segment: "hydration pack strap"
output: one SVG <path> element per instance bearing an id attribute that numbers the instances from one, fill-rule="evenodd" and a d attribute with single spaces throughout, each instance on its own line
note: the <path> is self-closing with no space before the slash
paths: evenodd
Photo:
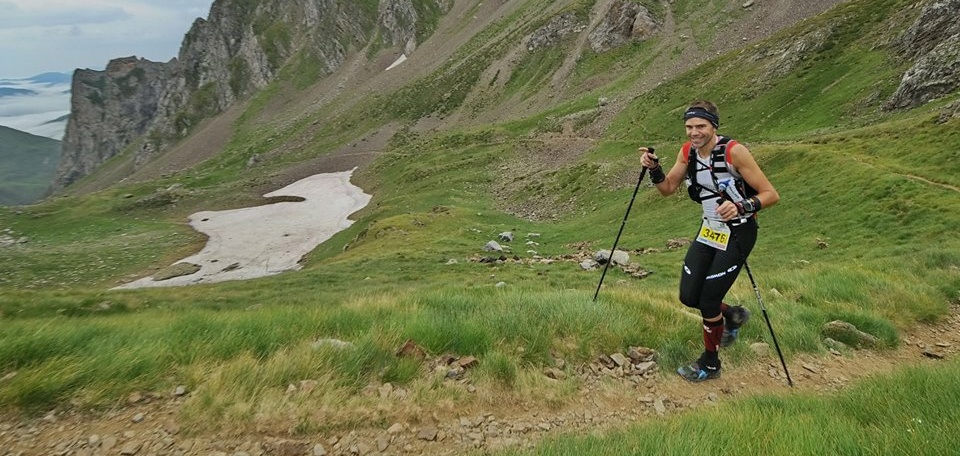
<path id="1" fill-rule="evenodd" d="M 699 156 L 695 157 L 691 157 L 692 144 L 688 141 L 683 145 L 682 149 L 683 155 L 687 161 L 687 166 L 686 175 L 690 185 L 688 185 L 688 195 L 694 202 L 701 203 L 704 199 L 723 196 L 721 194 L 701 186 L 696 182 L 696 175 L 698 171 L 697 166 L 699 162 Z M 732 163 L 730 156 L 726 151 L 731 147 L 737 144 L 737 142 L 728 138 L 720 137 L 715 148 L 711 152 L 708 163 L 713 180 L 716 181 L 716 177 L 714 173 L 718 171 L 729 173 L 728 163 Z M 701 194 L 702 189 L 714 194 L 702 198 Z"/>

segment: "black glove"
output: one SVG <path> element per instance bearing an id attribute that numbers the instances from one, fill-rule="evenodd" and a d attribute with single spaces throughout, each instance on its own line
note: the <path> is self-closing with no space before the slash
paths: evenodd
<path id="1" fill-rule="evenodd" d="M 649 146 L 647 152 L 653 156 L 653 166 L 647 169 L 649 169 L 651 180 L 655 185 L 660 183 L 664 181 L 666 177 L 660 164 L 659 158 L 654 155 L 655 148 Z"/>
<path id="2" fill-rule="evenodd" d="M 751 214 L 759 211 L 761 207 L 760 200 L 755 196 L 743 200 L 734 204 L 737 206 L 739 215 Z"/>

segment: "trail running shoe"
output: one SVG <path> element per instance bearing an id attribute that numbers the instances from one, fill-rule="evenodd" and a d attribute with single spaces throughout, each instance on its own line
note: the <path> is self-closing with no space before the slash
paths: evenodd
<path id="1" fill-rule="evenodd" d="M 688 365 L 678 368 L 677 373 L 685 379 L 691 382 L 701 382 L 707 380 L 719 378 L 721 374 L 721 369 L 719 364 L 715 367 L 705 366 L 701 358 Z"/>
<path id="2" fill-rule="evenodd" d="M 724 314 L 725 324 L 720 343 L 720 347 L 726 347 L 732 345 L 738 338 L 740 327 L 748 321 L 751 315 L 750 311 L 746 308 L 742 306 L 731 306 Z"/>

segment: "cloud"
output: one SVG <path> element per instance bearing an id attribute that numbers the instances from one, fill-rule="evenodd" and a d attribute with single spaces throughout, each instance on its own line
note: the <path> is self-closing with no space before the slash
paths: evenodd
<path id="1" fill-rule="evenodd" d="M 101 24 L 121 21 L 131 18 L 131 14 L 121 7 L 111 6 L 79 6 L 51 9 L 25 9 L 9 1 L 0 1 L 0 29 L 11 29 L 29 27 L 74 26 L 86 24 Z"/>
<path id="2" fill-rule="evenodd" d="M 70 105 L 70 84 L 53 84 L 37 83 L 25 80 L 10 80 L 0 79 L 0 87 L 29 90 L 33 93 L 29 95 L 0 97 L 0 125 L 59 140 L 63 137 L 66 122 L 58 119 L 69 113 Z"/>
<path id="3" fill-rule="evenodd" d="M 26 77 L 46 71 L 69 72 L 77 68 L 103 69 L 110 60 L 121 57 L 136 56 L 155 61 L 167 61 L 176 56 L 183 38 L 193 22 L 208 13 L 213 0 L 0 0 L 0 77 Z"/>

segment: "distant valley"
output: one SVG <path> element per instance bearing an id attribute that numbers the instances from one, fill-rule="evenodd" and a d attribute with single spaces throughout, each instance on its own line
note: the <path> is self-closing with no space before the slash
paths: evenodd
<path id="1" fill-rule="evenodd" d="M 45 73 L 28 78 L 16 79 L 0 78 L 0 125 L 32 134 L 61 141 L 65 130 L 70 109 L 70 85 L 72 76 L 67 73 Z"/>
<path id="2" fill-rule="evenodd" d="M 61 145 L 70 110 L 70 87 L 72 75 L 65 73 L 45 73 L 28 78 L 18 79 L 0 78 L 0 205 L 19 205 L 33 203 L 44 197 L 48 191 L 59 162 Z"/>
<path id="3" fill-rule="evenodd" d="M 0 205 L 20 205 L 33 203 L 44 197 L 47 193 L 59 163 L 60 151 L 60 141 L 32 134 L 6 127 L 0 125 Z"/>

